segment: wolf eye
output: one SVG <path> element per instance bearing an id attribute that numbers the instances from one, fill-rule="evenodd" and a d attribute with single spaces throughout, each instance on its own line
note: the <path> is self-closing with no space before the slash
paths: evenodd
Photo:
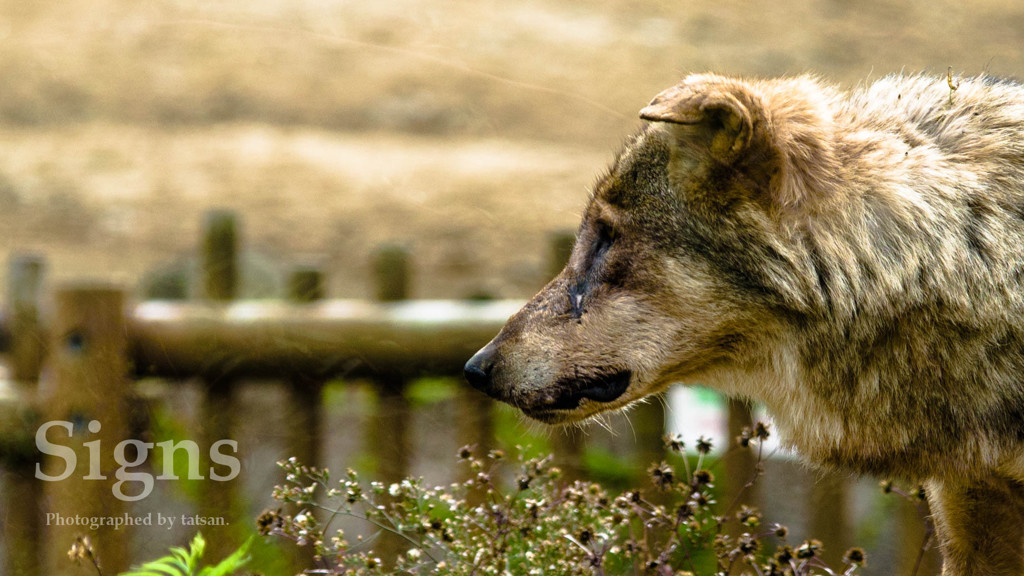
<path id="1" fill-rule="evenodd" d="M 602 221 L 598 221 L 596 227 L 597 237 L 592 250 L 592 262 L 600 259 L 609 250 L 613 243 L 615 238 L 614 230 L 606 223 Z"/>

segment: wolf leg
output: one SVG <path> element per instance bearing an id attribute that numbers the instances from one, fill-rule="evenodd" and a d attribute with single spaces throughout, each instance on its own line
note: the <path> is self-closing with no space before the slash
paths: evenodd
<path id="1" fill-rule="evenodd" d="M 932 480 L 927 484 L 927 493 L 943 555 L 943 576 L 1024 576 L 1024 483 L 994 475 L 967 482 L 958 479 Z"/>

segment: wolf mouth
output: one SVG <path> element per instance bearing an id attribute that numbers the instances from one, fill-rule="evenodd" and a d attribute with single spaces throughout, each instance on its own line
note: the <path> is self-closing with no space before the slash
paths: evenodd
<path id="1" fill-rule="evenodd" d="M 604 403 L 612 402 L 622 396 L 628 388 L 632 376 L 630 370 L 623 370 L 581 379 L 575 378 L 565 378 L 557 380 L 552 387 L 553 394 L 534 406 L 533 411 L 540 412 L 559 410 L 576 410 L 584 399 Z"/>

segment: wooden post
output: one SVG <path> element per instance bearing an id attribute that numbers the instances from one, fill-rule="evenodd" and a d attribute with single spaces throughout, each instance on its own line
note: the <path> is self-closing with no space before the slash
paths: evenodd
<path id="1" fill-rule="evenodd" d="M 555 460 L 562 469 L 566 477 L 571 480 L 583 478 L 583 469 L 584 435 L 577 430 L 572 428 L 552 430 L 552 448 L 554 452 Z M 560 273 L 570 258 L 575 242 L 575 234 L 567 230 L 550 234 L 547 270 L 547 279 L 554 278 Z"/>
<path id="2" fill-rule="evenodd" d="M 756 496 L 757 484 L 752 488 L 745 488 L 746 484 L 754 477 L 756 460 L 755 452 L 756 448 L 737 449 L 724 458 L 723 501 L 727 507 L 739 499 L 739 503 L 756 505 Z M 753 429 L 754 424 L 749 401 L 732 398 L 726 398 L 728 436 L 717 449 L 722 455 L 732 447 L 744 428 Z M 749 530 L 741 527 L 730 518 L 730 534 L 736 536 Z"/>
<path id="3" fill-rule="evenodd" d="M 484 394 L 472 388 L 462 380 L 459 389 L 457 415 L 458 438 L 461 445 L 476 446 L 475 454 L 481 457 L 487 454 L 494 446 L 494 402 Z M 462 473 L 462 481 L 476 474 L 468 466 L 464 466 L 459 468 Z"/>
<path id="4" fill-rule="evenodd" d="M 408 298 L 410 280 L 409 261 L 408 251 L 400 246 L 383 246 L 376 252 L 374 263 L 375 296 L 377 300 L 384 302 L 390 302 L 402 300 Z"/>
<path id="5" fill-rule="evenodd" d="M 322 445 L 322 398 L 323 380 L 312 378 L 302 377 L 290 383 L 288 390 L 288 420 L 289 424 L 288 455 L 296 458 L 301 464 L 309 466 L 320 466 Z M 288 281 L 289 301 L 300 304 L 309 304 L 324 298 L 323 275 L 319 269 L 311 267 L 300 267 L 293 271 Z"/>
<path id="6" fill-rule="evenodd" d="M 12 379 L 25 386 L 34 387 L 38 376 L 44 353 L 45 337 L 40 326 L 39 309 L 41 290 L 45 267 L 44 261 L 39 256 L 23 255 L 12 258 L 9 264 L 8 297 L 7 305 L 10 322 L 9 326 L 11 337 L 9 356 L 9 363 Z"/>
<path id="7" fill-rule="evenodd" d="M 930 514 L 927 503 L 922 501 L 919 505 L 909 502 L 900 502 L 896 508 L 895 519 L 895 531 L 898 545 L 897 574 L 912 574 L 917 565 L 916 576 L 922 576 L 940 573 L 942 563 L 937 536 L 933 533 L 930 538 L 929 547 L 925 553 L 921 554 L 921 547 L 925 539 L 926 529 L 925 517 Z M 891 495 L 887 497 L 895 498 L 897 496 Z"/>
<path id="8" fill-rule="evenodd" d="M 461 446 L 473 446 L 476 455 L 481 458 L 494 448 L 495 427 L 494 420 L 494 401 L 483 393 L 473 388 L 460 376 L 458 380 L 457 410 L 456 417 L 457 435 Z M 477 474 L 467 466 L 459 466 L 461 481 L 466 481 Z M 482 504 L 483 502 L 474 500 L 471 504 Z"/>
<path id="9" fill-rule="evenodd" d="M 374 381 L 377 400 L 373 416 L 369 418 L 371 429 L 368 435 L 371 451 L 377 464 L 376 477 L 386 484 L 398 482 L 408 476 L 411 457 L 410 423 L 412 415 L 412 408 L 406 394 L 408 383 L 406 378 L 381 365 L 381 372 Z M 387 302 L 399 301 L 407 298 L 410 283 L 409 258 L 407 250 L 396 246 L 385 246 L 376 253 L 373 267 L 375 272 L 375 292 L 379 300 Z M 375 549 L 386 559 L 392 559 L 403 550 L 404 544 L 391 534 L 382 534 Z"/>
<path id="10" fill-rule="evenodd" d="M 811 476 L 812 484 L 809 497 L 810 502 L 808 524 L 808 535 L 825 543 L 823 558 L 830 566 L 839 566 L 846 551 L 853 544 L 846 504 L 848 479 L 846 475 L 832 472 Z"/>
<path id="11" fill-rule="evenodd" d="M 325 297 L 325 278 L 319 267 L 308 265 L 301 265 L 294 269 L 288 279 L 288 296 L 290 301 L 301 304 L 315 302 L 321 300 Z"/>
<path id="12" fill-rule="evenodd" d="M 200 282 L 202 298 L 215 303 L 225 303 L 235 298 L 238 290 L 239 263 L 238 250 L 238 219 L 233 211 L 212 210 L 204 213 L 201 247 L 201 275 Z M 238 531 L 229 524 L 238 519 L 237 480 L 219 481 L 208 478 L 202 482 L 198 514 L 207 517 L 224 517 L 225 526 L 204 526 L 203 533 L 207 541 L 207 555 L 212 558 L 224 558 L 239 546 Z M 220 440 L 235 440 L 234 407 L 235 384 L 229 377 L 205 381 L 200 412 L 202 425 L 200 446 L 208 470 L 213 464 L 208 458 L 212 446 Z M 223 469 L 219 474 L 227 474 Z"/>
<path id="13" fill-rule="evenodd" d="M 409 424 L 411 407 L 405 394 L 407 383 L 405 377 L 386 373 L 376 380 L 378 401 L 371 438 L 378 465 L 378 477 L 384 482 L 395 482 L 407 477 L 410 457 Z M 409 276 L 409 256 L 405 249 L 395 246 L 386 246 L 377 252 L 374 265 L 376 279 L 375 292 L 379 300 L 386 302 L 398 301 L 408 298 Z"/>
<path id="14" fill-rule="evenodd" d="M 4 544 L 4 563 L 10 576 L 38 576 L 44 573 L 40 564 L 42 560 L 42 532 L 40 524 L 40 507 L 43 497 L 43 484 L 35 480 L 33 466 L 4 467 L 0 472 L 5 487 L 2 502 L 2 520 L 3 526 L 1 532 Z M 69 540 L 64 552 L 71 546 Z"/>
<path id="15" fill-rule="evenodd" d="M 239 267 L 238 246 L 239 227 L 237 215 L 233 211 L 225 210 L 210 210 L 204 214 L 201 249 L 201 294 L 203 298 L 219 302 L 229 301 L 235 298 L 238 292 Z"/>
<path id="16" fill-rule="evenodd" d="M 478 456 L 482 456 L 490 451 L 494 446 L 495 429 L 494 418 L 494 401 L 482 392 L 474 389 L 460 376 L 458 380 L 457 411 L 456 415 L 457 437 L 461 446 L 474 446 Z M 476 302 L 484 302 L 493 300 L 494 296 L 483 291 L 467 298 Z M 467 466 L 460 466 L 460 481 L 468 480 L 476 474 Z M 482 499 L 470 501 L 474 506 L 484 503 Z"/>
<path id="17" fill-rule="evenodd" d="M 323 402 L 323 380 L 301 376 L 288 383 L 286 412 L 287 416 L 287 456 L 296 458 L 302 466 L 322 467 Z M 322 272 L 318 268 L 307 266 L 301 266 L 296 268 L 288 278 L 288 296 L 290 301 L 299 304 L 309 304 L 324 298 L 324 284 Z M 294 574 L 314 566 L 312 547 L 292 547 L 294 554 L 292 560 Z M 291 513 L 300 512 L 293 507 Z"/>
<path id="18" fill-rule="evenodd" d="M 37 381 L 45 347 L 44 336 L 39 324 L 39 307 L 41 288 L 45 267 L 43 260 L 35 256 L 14 256 L 9 265 L 7 310 L 9 319 L 10 345 L 8 364 L 12 379 L 17 381 L 18 392 L 34 405 Z M 26 460 L 14 461 L 7 459 L 3 477 L 5 489 L 2 499 L 4 518 L 0 532 L 5 543 L 5 563 L 11 576 L 40 576 L 41 546 L 40 505 L 43 496 L 42 483 L 35 479 L 33 462 Z"/>
<path id="19" fill-rule="evenodd" d="M 381 481 L 388 484 L 400 481 L 408 476 L 411 451 L 410 427 L 411 407 L 406 395 L 407 381 L 403 377 L 395 375 L 381 375 L 375 382 L 377 389 L 377 401 L 375 413 L 372 417 L 373 423 L 373 432 L 370 436 L 373 454 L 377 462 L 377 477 Z"/>
<path id="20" fill-rule="evenodd" d="M 649 475 L 647 473 L 651 466 L 659 463 L 665 459 L 666 451 L 664 439 L 666 422 L 664 404 L 660 399 L 653 399 L 638 406 L 629 412 L 629 418 L 635 435 L 636 455 L 634 460 L 638 466 L 639 477 L 636 485 L 650 485 Z"/>
<path id="21" fill-rule="evenodd" d="M 108 287 L 72 287 L 57 291 L 55 298 L 55 313 L 44 380 L 41 384 L 40 397 L 46 423 L 60 423 L 43 431 L 48 442 L 72 449 L 77 466 L 66 479 L 45 482 L 47 551 L 44 574 L 94 574 L 92 566 L 75 569 L 68 560 L 67 551 L 77 536 L 89 534 L 106 574 L 116 574 L 129 568 L 129 539 L 133 529 L 75 525 L 75 518 L 122 518 L 128 509 L 115 490 L 115 472 L 120 466 L 115 459 L 115 446 L 129 436 L 128 412 L 131 389 L 127 374 L 128 367 L 124 291 Z M 52 455 L 44 459 L 43 470 L 49 477 L 60 478 L 70 463 L 71 456 Z M 122 487 L 129 496 L 142 494 L 142 487 L 134 482 Z"/>

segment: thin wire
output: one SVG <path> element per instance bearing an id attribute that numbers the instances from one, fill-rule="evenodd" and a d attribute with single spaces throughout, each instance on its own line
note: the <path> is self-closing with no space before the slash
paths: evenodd
<path id="1" fill-rule="evenodd" d="M 474 76 L 526 90 L 573 99 L 617 118 L 627 119 L 626 115 L 599 102 L 581 95 L 537 84 L 516 80 L 474 68 L 465 64 L 424 53 L 402 48 L 358 40 L 330 33 L 314 31 L 315 30 L 241 24 L 205 19 L 177 19 L 163 22 L 170 26 L 186 24 L 191 25 L 200 25 L 258 32 L 308 36 L 357 48 L 363 48 L 426 62 Z"/>

